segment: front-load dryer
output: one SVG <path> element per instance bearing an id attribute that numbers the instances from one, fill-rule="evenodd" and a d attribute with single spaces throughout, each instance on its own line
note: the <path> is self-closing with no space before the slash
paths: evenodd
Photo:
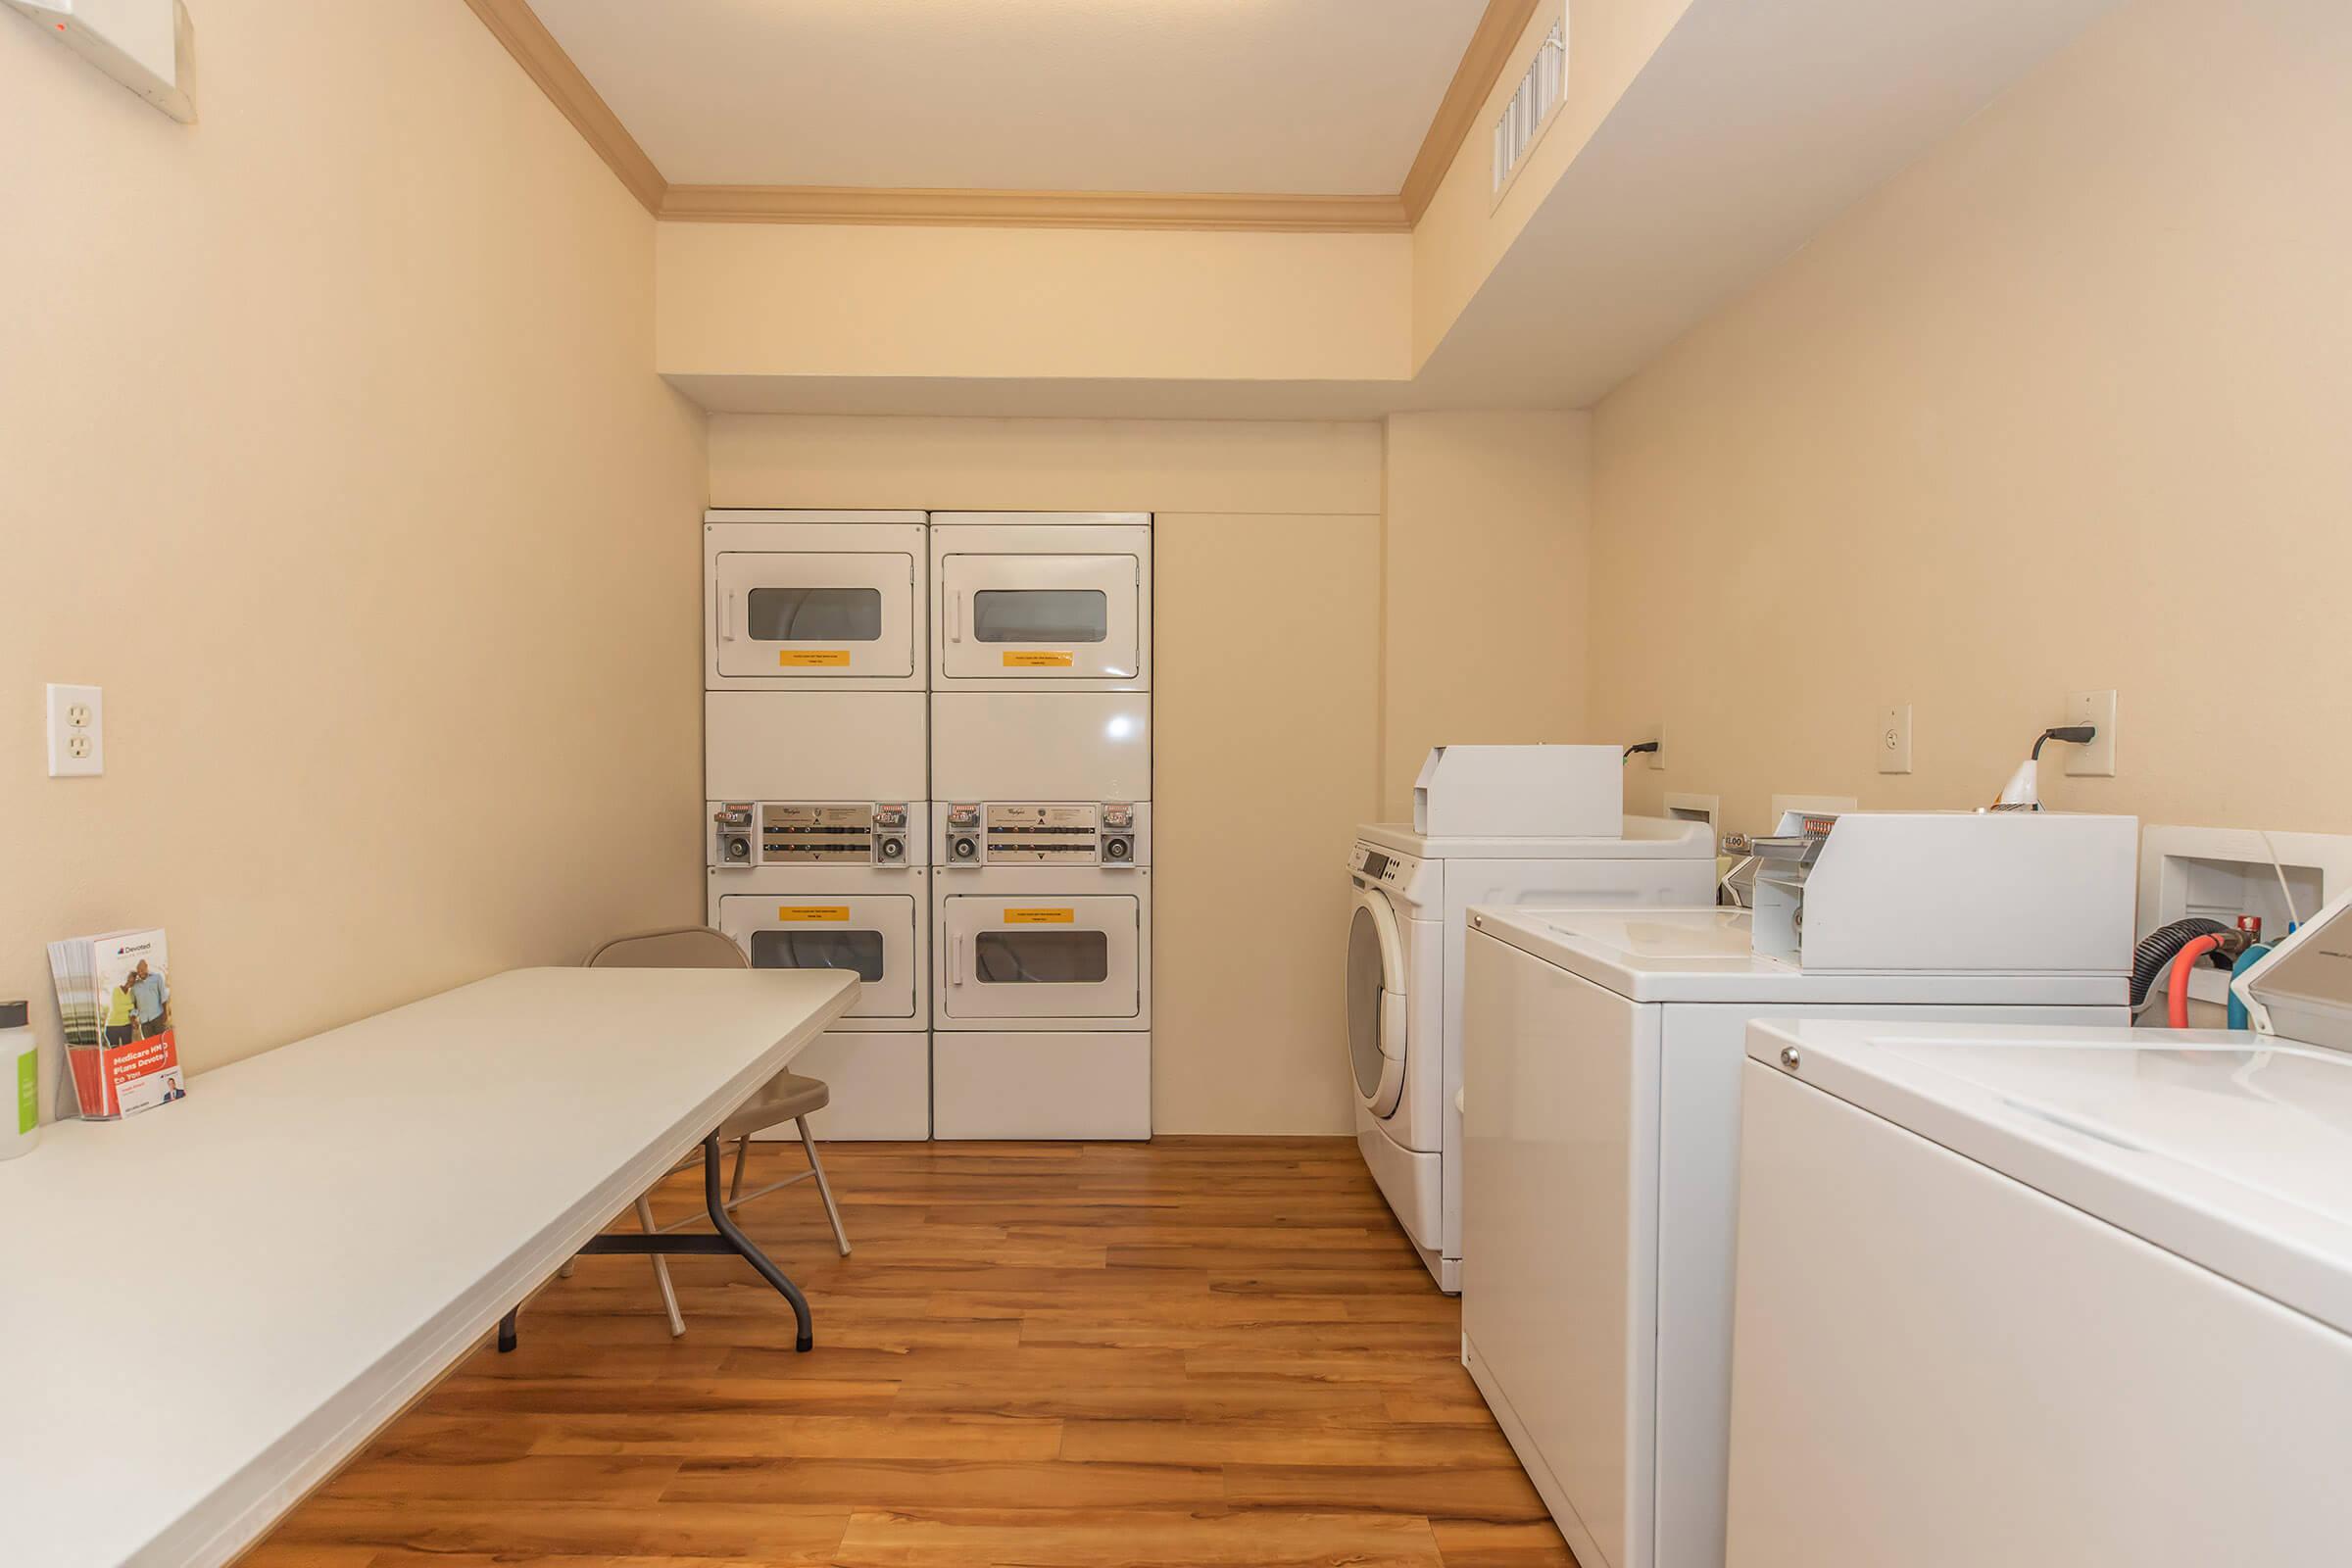
<path id="1" fill-rule="evenodd" d="M 939 981 L 934 993 L 934 1127 L 941 1139 L 1142 1139 L 1151 1136 L 1151 901 L 1149 807 L 1097 801 L 934 803 L 934 937 Z"/>
<path id="2" fill-rule="evenodd" d="M 1458 1291 L 1461 1265 L 1460 1117 L 1453 1097 L 1461 1082 L 1460 1000 L 1465 913 L 1473 903 L 1593 907 L 1687 906 L 1708 902 L 1714 886 L 1714 846 L 1703 824 L 1628 816 L 1618 838 L 1433 838 L 1398 824 L 1364 825 L 1349 856 L 1352 907 L 1346 970 L 1348 1064 L 1356 1096 L 1355 1120 L 1359 1146 L 1392 1209 L 1444 1291 Z"/>
<path id="3" fill-rule="evenodd" d="M 930 894 L 923 803 L 724 801 L 711 803 L 707 919 L 741 947 L 755 968 L 827 968 L 854 971 L 860 982 L 851 1008 L 794 1061 L 795 1070 L 825 1081 L 831 1092 L 828 1107 L 810 1119 L 816 1136 L 833 1139 L 918 1140 L 930 1137 Z"/>

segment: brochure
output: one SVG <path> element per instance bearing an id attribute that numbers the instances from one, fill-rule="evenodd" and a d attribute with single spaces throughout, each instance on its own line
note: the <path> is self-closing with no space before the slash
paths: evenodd
<path id="1" fill-rule="evenodd" d="M 58 1112 L 95 1120 L 117 1119 L 183 1098 L 186 1094 L 173 1022 L 166 934 L 160 929 L 120 931 L 51 943 L 49 953 L 63 1028 L 67 1066 Z"/>

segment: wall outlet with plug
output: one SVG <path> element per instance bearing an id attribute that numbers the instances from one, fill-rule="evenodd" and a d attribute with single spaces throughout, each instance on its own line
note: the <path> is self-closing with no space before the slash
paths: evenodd
<path id="1" fill-rule="evenodd" d="M 48 776 L 55 777 L 97 776 L 104 772 L 103 692 L 98 686 L 51 683 L 46 688 Z"/>
<path id="2" fill-rule="evenodd" d="M 2069 776 L 2114 777 L 2116 773 L 2117 692 L 2111 689 L 2100 691 L 2077 691 L 2068 693 L 2064 725 L 2092 725 L 2097 732 L 2091 742 L 2064 748 L 2064 773 Z"/>

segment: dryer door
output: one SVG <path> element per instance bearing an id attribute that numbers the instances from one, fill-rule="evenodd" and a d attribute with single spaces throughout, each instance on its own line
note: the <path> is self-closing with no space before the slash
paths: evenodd
<path id="1" fill-rule="evenodd" d="M 941 572 L 943 636 L 940 673 L 945 680 L 1132 681 L 1142 679 L 1142 592 L 1139 557 L 1123 554 L 956 554 L 944 555 Z"/>
<path id="2" fill-rule="evenodd" d="M 846 680 L 901 680 L 918 683 L 915 563 L 912 554 L 878 550 L 863 553 L 729 550 L 715 556 L 712 587 L 715 622 L 711 676 L 720 680 L 786 680 L 811 686 Z"/>
<path id="3" fill-rule="evenodd" d="M 941 899 L 941 941 L 944 945 L 945 1019 L 1134 1019 L 1140 1015 L 1139 955 L 1143 929 L 1138 898 L 1124 895 L 952 895 Z"/>
<path id="4" fill-rule="evenodd" d="M 1376 1116 L 1387 1117 L 1396 1109 L 1405 1080 L 1408 1010 L 1405 955 L 1396 918 L 1386 895 L 1374 889 L 1357 888 L 1348 942 L 1346 984 L 1349 1054 L 1356 1086 L 1365 1107 Z"/>
<path id="5" fill-rule="evenodd" d="M 754 968 L 829 968 L 856 971 L 862 984 L 846 1017 L 854 1019 L 913 1019 L 917 1014 L 917 922 L 922 916 L 914 894 L 766 893 L 722 896 L 718 902 L 718 927 L 748 953 Z"/>

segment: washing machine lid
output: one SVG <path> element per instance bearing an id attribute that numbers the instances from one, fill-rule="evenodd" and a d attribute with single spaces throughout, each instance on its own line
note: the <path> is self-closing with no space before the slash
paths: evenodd
<path id="1" fill-rule="evenodd" d="M 2240 1032 L 1778 1021 L 1750 1025 L 1749 1056 L 2343 1331 L 2352 1334 L 2352 1054 Z"/>
<path id="2" fill-rule="evenodd" d="M 2006 973 L 1966 969 L 1830 973 L 1809 970 L 1754 953 L 1751 911 L 1731 908 L 1573 910 L 1473 906 L 1468 914 L 1473 927 L 1636 1002 L 1872 1004 L 2125 1005 L 2128 980 L 2124 974 Z"/>
<path id="3" fill-rule="evenodd" d="M 1431 836 L 1417 832 L 1407 823 L 1363 824 L 1356 829 L 1359 842 L 1423 858 L 1529 859 L 1590 858 L 1612 859 L 1714 859 L 1717 848 L 1706 825 L 1702 822 L 1629 815 L 1624 817 L 1621 837 L 1480 838 Z"/>

